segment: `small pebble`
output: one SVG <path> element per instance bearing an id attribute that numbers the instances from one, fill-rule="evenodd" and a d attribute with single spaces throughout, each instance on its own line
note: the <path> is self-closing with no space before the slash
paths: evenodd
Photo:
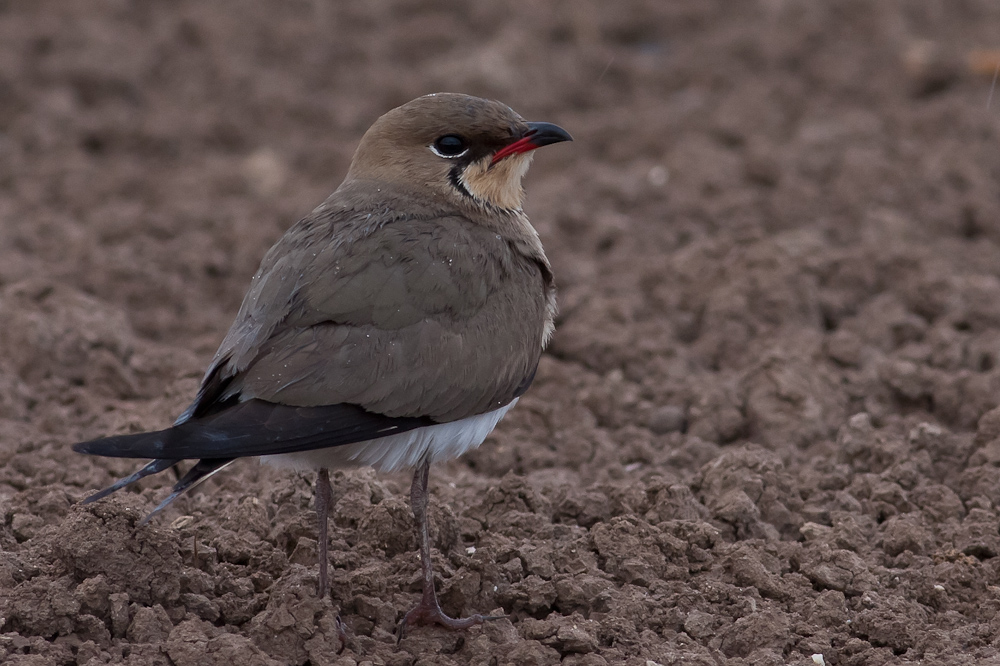
<path id="1" fill-rule="evenodd" d="M 685 412 L 683 408 L 672 405 L 666 405 L 655 410 L 651 416 L 649 423 L 649 428 L 656 434 L 665 434 L 682 430 L 685 422 Z"/>

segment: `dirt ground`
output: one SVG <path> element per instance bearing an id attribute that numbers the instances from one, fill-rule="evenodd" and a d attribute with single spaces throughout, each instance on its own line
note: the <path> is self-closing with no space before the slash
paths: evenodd
<path id="1" fill-rule="evenodd" d="M 0 1 L 0 662 L 7 664 L 493 665 L 942 664 L 1000 663 L 1000 91 L 990 93 L 1000 47 L 1000 4 L 995 0 L 497 1 Z M 335 475 L 331 598 L 317 600 L 312 475 L 295 476 L 242 461 L 180 501 L 148 527 L 135 524 L 167 491 L 169 474 L 85 508 L 74 503 L 137 467 L 135 462 L 84 458 L 68 448 L 78 439 L 165 427 L 187 405 L 267 246 L 339 184 L 360 135 L 379 114 L 418 95 L 444 89 L 502 99 L 530 119 L 560 123 L 577 141 L 541 152 L 527 180 L 528 208 L 555 267 L 562 311 L 556 337 L 532 388 L 481 449 L 432 472 L 432 519 L 442 604 L 453 614 L 500 611 L 508 617 L 462 634 L 420 627 L 397 645 L 391 632 L 420 589 L 406 474 L 380 476 L 364 469 Z M 334 621 L 339 611 L 352 635 L 342 655 Z"/>

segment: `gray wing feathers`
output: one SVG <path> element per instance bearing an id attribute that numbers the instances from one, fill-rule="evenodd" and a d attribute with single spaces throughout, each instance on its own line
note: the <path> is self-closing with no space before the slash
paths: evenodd
<path id="1" fill-rule="evenodd" d="M 349 403 L 386 416 L 429 416 L 437 421 L 450 421 L 498 408 L 512 399 L 518 386 L 536 368 L 546 313 L 545 290 L 539 266 L 515 252 L 494 234 L 461 218 L 446 217 L 379 226 L 369 225 L 353 234 L 340 230 L 336 247 L 323 242 L 322 225 L 313 225 L 311 237 L 289 235 L 266 256 L 236 319 L 207 375 L 201 402 L 237 396 L 303 406 Z M 220 385 L 215 396 L 209 386 Z"/>

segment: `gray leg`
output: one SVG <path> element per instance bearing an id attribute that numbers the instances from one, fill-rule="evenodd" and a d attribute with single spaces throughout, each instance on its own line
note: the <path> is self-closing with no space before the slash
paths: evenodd
<path id="1" fill-rule="evenodd" d="M 328 469 L 322 468 L 318 471 L 315 495 L 315 503 L 318 522 L 319 577 L 317 596 L 322 597 L 329 593 L 328 582 L 328 520 L 329 512 L 332 501 L 332 489 Z"/>
<path id="2" fill-rule="evenodd" d="M 398 639 L 402 639 L 405 629 L 411 625 L 423 625 L 438 624 L 450 629 L 457 630 L 465 629 L 499 617 L 476 614 L 466 618 L 451 618 L 444 613 L 439 604 L 435 590 L 427 514 L 429 469 L 430 465 L 429 461 L 424 461 L 415 472 L 411 488 L 411 502 L 419 546 L 423 579 L 423 594 L 420 602 L 405 615 L 398 629 Z"/>
<path id="3" fill-rule="evenodd" d="M 315 498 L 318 523 L 319 577 L 317 596 L 322 598 L 329 593 L 328 578 L 328 521 L 330 508 L 332 504 L 332 491 L 328 469 L 322 468 L 318 470 Z M 337 654 L 342 653 L 348 644 L 348 636 L 347 629 L 338 614 L 334 621 L 341 644 Z"/>

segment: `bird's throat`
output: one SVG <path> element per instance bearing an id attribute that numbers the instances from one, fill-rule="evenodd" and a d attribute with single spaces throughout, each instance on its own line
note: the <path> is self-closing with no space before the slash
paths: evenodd
<path id="1" fill-rule="evenodd" d="M 517 211 L 523 207 L 524 193 L 521 182 L 530 165 L 533 155 L 529 153 L 511 155 L 492 165 L 490 156 L 469 164 L 459 176 L 459 183 L 468 195 L 481 202 L 503 209 Z"/>

